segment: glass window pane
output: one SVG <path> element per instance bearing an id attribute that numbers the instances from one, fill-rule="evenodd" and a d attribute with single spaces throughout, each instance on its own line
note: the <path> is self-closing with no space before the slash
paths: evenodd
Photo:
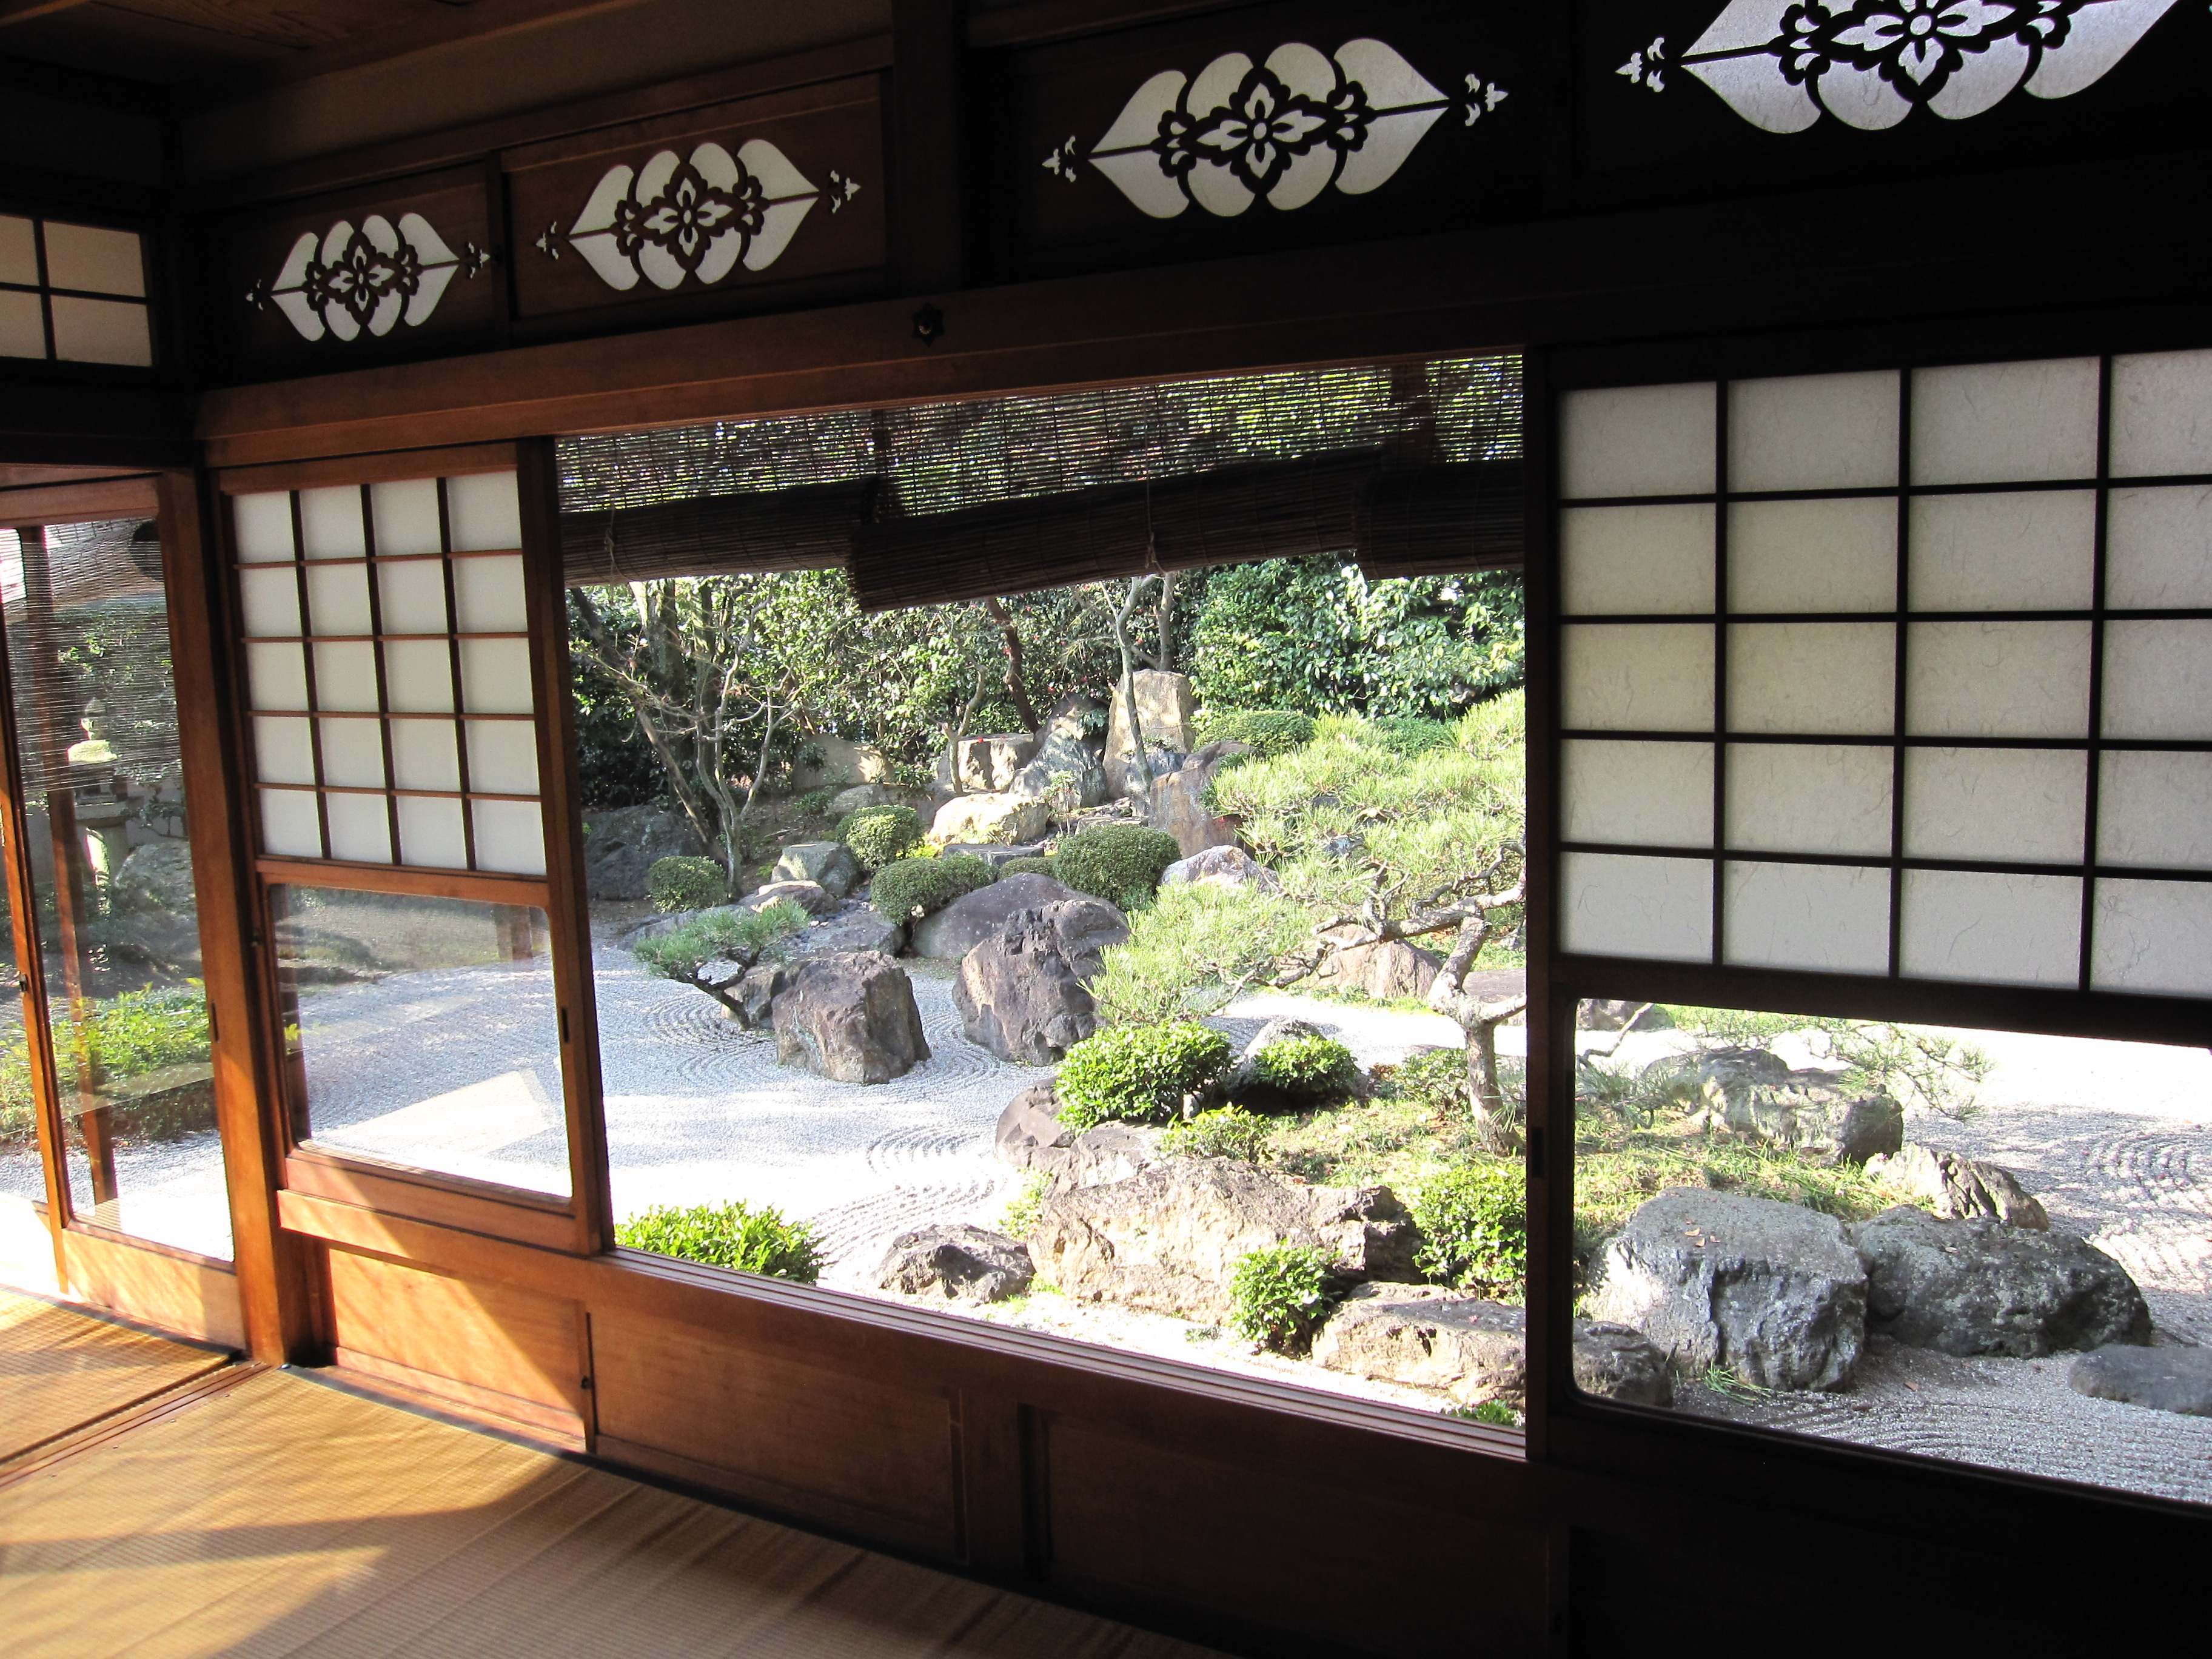
<path id="1" fill-rule="evenodd" d="M 1731 387 L 1729 488 L 1737 491 L 1884 488 L 1896 483 L 1900 378 L 1894 370 L 1872 373 L 1779 378 L 1736 382 Z"/>
<path id="2" fill-rule="evenodd" d="M 1711 504 L 1568 508 L 1561 515 L 1564 608 L 1569 615 L 1709 613 L 1714 609 L 1715 509 Z"/>
<path id="3" fill-rule="evenodd" d="M 228 1200 L 214 1118 L 210 1041 L 191 857 L 183 836 L 186 813 L 164 592 L 141 568 L 142 532 L 130 524 L 51 526 L 21 534 L 23 587 L 6 602 L 9 663 L 19 737 L 40 957 L 58 1073 L 71 1205 L 80 1218 L 143 1238 L 224 1259 L 231 1250 Z"/>
<path id="4" fill-rule="evenodd" d="M 565 1197 L 569 1182 L 556 1011 L 545 915 L 533 908 L 431 897 L 277 885 L 270 893 L 276 933 L 280 994 L 290 1046 L 295 1121 L 304 1121 L 308 1145 L 446 1174 Z"/>

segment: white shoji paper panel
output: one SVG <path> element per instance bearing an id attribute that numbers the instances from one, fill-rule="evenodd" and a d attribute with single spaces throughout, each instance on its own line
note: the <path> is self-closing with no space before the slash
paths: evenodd
<path id="1" fill-rule="evenodd" d="M 1889 872 L 1887 868 L 1734 861 L 1726 866 L 1724 960 L 1734 965 L 1872 975 L 1887 972 L 1888 955 Z"/>
<path id="2" fill-rule="evenodd" d="M 40 296 L 34 293 L 0 292 L 0 357 L 21 357 L 41 359 L 46 357 L 46 322 Z"/>
<path id="3" fill-rule="evenodd" d="M 1569 952 L 1673 960 L 1707 960 L 1711 954 L 1713 866 L 1710 860 L 1570 852 L 1561 858 L 1563 945 Z"/>
<path id="4" fill-rule="evenodd" d="M 151 367 L 153 358 L 149 308 L 141 303 L 88 299 L 56 295 L 48 296 L 56 359 L 63 361 L 141 367 Z"/>
<path id="5" fill-rule="evenodd" d="M 310 565 L 305 569 L 309 619 L 315 636 L 366 635 L 376 631 L 371 626 L 368 566 L 361 563 Z"/>
<path id="6" fill-rule="evenodd" d="M 2212 620 L 2145 620 L 2108 623 L 2106 631 L 2103 733 L 2109 738 L 2199 740 L 2212 738 Z"/>
<path id="7" fill-rule="evenodd" d="M 2101 989 L 2185 995 L 2212 995 L 2212 884 L 2104 879 L 2097 884 L 2092 962 L 2092 985 Z"/>
<path id="8" fill-rule="evenodd" d="M 535 722 L 525 720 L 471 720 L 465 723 L 470 782 L 474 791 L 490 793 L 534 794 L 538 791 Z"/>
<path id="9" fill-rule="evenodd" d="M 2081 894 L 2080 879 L 2063 877 L 1908 869 L 1904 874 L 1900 946 L 1900 971 L 1911 977 L 2069 987 L 2078 983 Z"/>
<path id="10" fill-rule="evenodd" d="M 392 861 L 389 811 L 384 795 L 325 792 L 325 810 L 328 819 L 331 858 L 366 862 L 388 863 Z"/>
<path id="11" fill-rule="evenodd" d="M 2087 730 L 2091 624 L 2085 621 L 1913 623 L 1908 630 L 1907 730 L 1916 736 L 2081 738 Z"/>
<path id="12" fill-rule="evenodd" d="M 2099 862 L 2108 865 L 2179 869 L 2212 869 L 2212 754 L 2117 750 L 2102 754 L 2098 816 Z"/>
<path id="13" fill-rule="evenodd" d="M 257 776 L 264 782 L 313 784 L 315 781 L 311 722 L 306 718 L 256 716 L 253 720 Z"/>
<path id="14" fill-rule="evenodd" d="M 1713 838 L 1713 750 L 1709 744 L 1573 739 L 1563 744 L 1563 838 L 1568 841 L 1653 846 L 1711 847 Z"/>
<path id="15" fill-rule="evenodd" d="M 1567 727 L 1595 730 L 1697 731 L 1712 729 L 1714 688 L 1714 630 L 1709 624 L 1581 624 L 1563 629 L 1564 676 L 1563 720 Z"/>
<path id="16" fill-rule="evenodd" d="M 1710 493 L 1715 487 L 1716 392 L 1710 383 L 1574 392 L 1563 398 L 1563 488 L 1568 498 Z"/>
<path id="17" fill-rule="evenodd" d="M 325 717 L 318 722 L 323 768 L 322 781 L 328 785 L 352 787 L 382 788 L 386 783 L 382 744 L 382 721 L 373 718 Z"/>
<path id="18" fill-rule="evenodd" d="M 1729 486 L 1741 491 L 1876 488 L 1895 485 L 1899 444 L 1899 377 L 1895 371 L 1743 380 L 1730 386 Z"/>
<path id="19" fill-rule="evenodd" d="M 1750 732 L 1830 735 L 1882 735 L 1893 730 L 1895 629 L 1891 623 L 1808 623 L 1731 624 L 1729 632 L 1729 729 Z"/>
<path id="20" fill-rule="evenodd" d="M 453 685 L 450 647 L 445 639 L 389 641 L 383 643 L 387 698 L 392 711 L 409 713 L 444 713 L 453 711 Z"/>
<path id="21" fill-rule="evenodd" d="M 2081 860 L 2087 800 L 2087 756 L 2081 750 L 1917 748 L 1905 752 L 1905 853 L 1908 857 L 2024 863 L 2069 863 Z"/>
<path id="22" fill-rule="evenodd" d="M 316 702 L 319 709 L 374 713 L 379 708 L 374 646 L 367 641 L 319 641 L 313 644 Z"/>
<path id="23" fill-rule="evenodd" d="M 2212 609 L 2212 486 L 2170 486 L 2118 489 L 2110 492 L 2107 507 L 2106 604 L 2112 608 Z"/>
<path id="24" fill-rule="evenodd" d="M 1876 496 L 1837 499 L 1735 503 L 1729 508 L 1729 577 L 1731 610 L 1750 612 L 1890 611 L 1895 606 L 1897 508 L 1894 501 Z"/>
<path id="25" fill-rule="evenodd" d="M 2099 368 L 2095 359 L 2082 358 L 1917 369 L 1913 376 L 1912 483 L 1926 484 L 2020 482 L 2093 477 L 2095 473 Z"/>
<path id="26" fill-rule="evenodd" d="M 47 222 L 44 224 L 47 284 L 55 289 L 76 289 L 90 293 L 144 297 L 144 265 L 139 235 L 133 231 Z"/>
<path id="27" fill-rule="evenodd" d="M 535 802 L 477 800 L 471 803 L 478 869 L 509 873 L 543 876 L 545 868 L 541 807 Z"/>
<path id="28" fill-rule="evenodd" d="M 455 725 L 451 720 L 396 719 L 390 721 L 395 787 L 410 790 L 458 790 L 460 785 Z"/>
<path id="29" fill-rule="evenodd" d="M 2198 350 L 2116 357 L 2112 367 L 2111 465 L 2114 477 L 2212 473 L 2212 351 Z"/>
<path id="30" fill-rule="evenodd" d="M 263 711 L 304 710 L 308 707 L 304 651 L 298 644 L 249 643 L 246 647 L 249 694 L 253 709 Z"/>
<path id="31" fill-rule="evenodd" d="M 459 869 L 467 867 L 461 800 L 454 798 L 399 796 L 396 802 L 400 829 L 401 853 L 399 862 L 404 865 Z"/>
<path id="32" fill-rule="evenodd" d="M 397 562 L 380 563 L 377 569 L 384 634 L 446 634 L 449 629 L 442 560 L 411 559 Z"/>
<path id="33" fill-rule="evenodd" d="M 1920 611 L 2027 610 L 2088 610 L 2093 604 L 2095 491 L 2000 492 L 1917 497 L 1911 503 L 1911 608 Z"/>
<path id="34" fill-rule="evenodd" d="M 40 283 L 36 225 L 30 218 L 11 216 L 0 216 L 0 282 L 36 286 Z"/>
<path id="35" fill-rule="evenodd" d="M 367 550 L 365 522 L 362 514 L 360 487 L 346 485 L 301 490 L 298 493 L 303 555 L 308 561 L 363 556 Z"/>
<path id="36" fill-rule="evenodd" d="M 1714 610 L 1716 513 L 1711 503 L 1565 509 L 1561 519 L 1564 605 L 1567 615 L 1709 614 Z M 519 595 L 521 580 L 518 567 L 514 583 Z"/>
<path id="37" fill-rule="evenodd" d="M 371 510 L 379 556 L 434 554 L 441 551 L 438 487 L 434 478 L 379 483 L 370 486 Z"/>
<path id="38" fill-rule="evenodd" d="M 463 696 L 465 712 L 481 714 L 528 714 L 533 711 L 530 658 L 527 641 L 518 639 L 470 639 L 460 641 Z"/>
<path id="39" fill-rule="evenodd" d="M 526 632 L 528 624 L 523 567 L 520 556 L 458 558 L 453 563 L 458 631 L 465 633 Z"/>
<path id="40" fill-rule="evenodd" d="M 517 474 L 510 471 L 454 477 L 446 481 L 452 550 L 461 551 L 518 549 L 521 544 Z"/>
<path id="41" fill-rule="evenodd" d="M 316 794 L 307 790 L 264 788 L 259 791 L 264 850 L 275 855 L 320 858 L 323 853 Z"/>
<path id="42" fill-rule="evenodd" d="M 239 559 L 244 564 L 292 560 L 295 555 L 290 495 L 285 491 L 239 495 L 232 499 L 234 532 Z"/>
<path id="43" fill-rule="evenodd" d="M 1893 767 L 1892 749 L 1868 744 L 1729 744 L 1727 764 L 1727 845 L 1736 850 L 1887 856 L 1890 850 Z"/>
<path id="44" fill-rule="evenodd" d="M 247 637 L 292 637 L 302 633 L 296 569 L 288 563 L 281 568 L 246 568 L 239 571 L 244 629 Z"/>

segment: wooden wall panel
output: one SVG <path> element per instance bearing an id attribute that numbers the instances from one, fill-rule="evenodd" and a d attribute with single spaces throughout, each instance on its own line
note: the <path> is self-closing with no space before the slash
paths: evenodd
<path id="1" fill-rule="evenodd" d="M 152 1326 L 202 1340 L 243 1349 L 246 1340 L 238 1283 L 230 1267 L 198 1256 L 141 1246 L 116 1237 L 72 1228 L 64 1233 L 68 1293 L 97 1307 L 110 1309 Z"/>
<path id="2" fill-rule="evenodd" d="M 796 1364 L 714 1334 L 607 1309 L 592 1313 L 592 1342 L 599 1455 L 729 1492 L 740 1499 L 897 1546 L 951 1559 L 961 1554 L 952 1408 L 945 1392 L 906 1388 L 885 1377 Z"/>
<path id="3" fill-rule="evenodd" d="M 523 1424 L 568 1434 L 581 1433 L 584 1425 L 584 1351 L 579 1309 L 574 1303 L 503 1286 L 480 1285 L 333 1249 L 329 1259 L 331 1325 L 339 1364 Z"/>
<path id="4" fill-rule="evenodd" d="M 1547 1536 L 1536 1529 L 1496 1524 L 1395 1500 L 1378 1492 L 1330 1490 L 1294 1466 L 1266 1469 L 1212 1460 L 1052 1416 L 1043 1425 L 1040 1457 L 1047 1491 L 1044 1550 L 1053 1585 L 1091 1600 L 1140 1601 L 1187 1617 L 1228 1617 L 1280 1632 L 1286 1650 L 1405 1655 L 1522 1655 L 1539 1651 L 1547 1623 Z M 1348 1576 L 1371 1575 L 1366 1593 L 1349 1596 L 1326 1590 Z"/>

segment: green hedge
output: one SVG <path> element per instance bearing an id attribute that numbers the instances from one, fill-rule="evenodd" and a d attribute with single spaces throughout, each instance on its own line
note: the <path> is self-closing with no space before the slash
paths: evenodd
<path id="1" fill-rule="evenodd" d="M 1265 1046 L 1254 1058 L 1252 1071 L 1256 1081 L 1264 1088 L 1297 1103 L 1316 1104 L 1340 1103 L 1358 1091 L 1362 1073 L 1352 1052 L 1340 1042 L 1321 1036 L 1283 1037 Z"/>
<path id="2" fill-rule="evenodd" d="M 721 866 L 712 858 L 680 856 L 660 859 L 649 866 L 647 881 L 647 896 L 663 913 L 704 908 L 726 903 L 729 897 L 728 882 Z"/>
<path id="3" fill-rule="evenodd" d="M 908 854 L 923 837 L 918 814 L 912 808 L 891 805 L 860 808 L 841 819 L 837 834 L 865 870 L 880 870 Z"/>
<path id="4" fill-rule="evenodd" d="M 964 854 L 932 858 L 900 858 L 877 871 L 871 887 L 871 903 L 885 920 L 896 923 L 908 922 L 932 914 L 966 894 L 991 884 L 994 874 L 982 860 Z"/>
<path id="5" fill-rule="evenodd" d="M 1110 824 L 1085 830 L 1060 842 L 1054 856 L 1054 875 L 1067 885 L 1131 911 L 1148 902 L 1166 868 L 1182 856 L 1175 837 L 1164 832 L 1132 824 Z"/>
<path id="6" fill-rule="evenodd" d="M 1022 873 L 1036 873 L 1056 878 L 1056 868 L 1054 860 L 1048 856 L 1024 856 L 1004 861 L 997 867 L 999 879 Z"/>
<path id="7" fill-rule="evenodd" d="M 1161 1121 L 1179 1114 L 1186 1098 L 1198 1095 L 1218 1080 L 1228 1066 L 1233 1052 L 1226 1038 L 1200 1024 L 1181 1022 L 1160 1025 L 1112 1027 L 1070 1048 L 1055 1079 L 1060 1121 L 1080 1130 L 1110 1119 L 1137 1122 Z"/>
<path id="8" fill-rule="evenodd" d="M 672 1257 L 813 1285 L 826 1262 L 811 1225 L 788 1220 L 775 1208 L 732 1202 L 720 1206 L 653 1206 L 617 1225 L 616 1236 L 621 1244 Z"/>

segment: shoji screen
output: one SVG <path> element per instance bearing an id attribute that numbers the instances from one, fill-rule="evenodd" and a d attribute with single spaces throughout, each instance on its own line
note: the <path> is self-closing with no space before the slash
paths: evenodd
<path id="1" fill-rule="evenodd" d="M 532 875 L 545 873 L 516 474 L 501 472 L 237 495 L 233 503 L 263 850 L 275 855 Z"/>
<path id="2" fill-rule="evenodd" d="M 1561 400 L 1561 943 L 1571 953 L 2119 992 L 2212 994 L 2212 351 L 1576 391 Z"/>

